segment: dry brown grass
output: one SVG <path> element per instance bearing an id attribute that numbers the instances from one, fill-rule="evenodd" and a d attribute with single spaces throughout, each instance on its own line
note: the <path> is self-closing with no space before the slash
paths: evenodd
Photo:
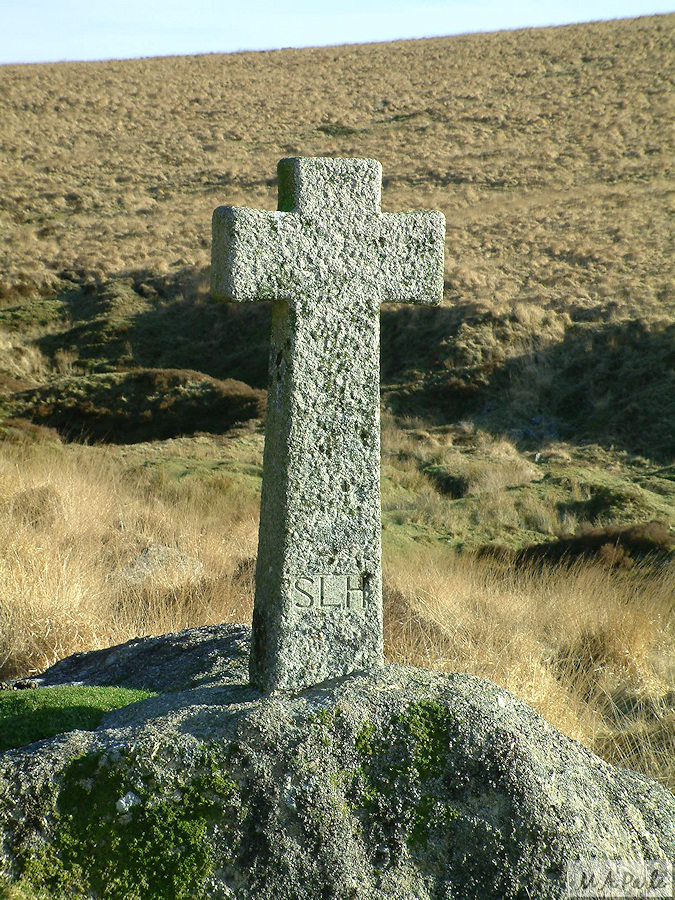
<path id="1" fill-rule="evenodd" d="M 211 622 L 251 620 L 258 506 L 256 491 L 237 473 L 260 463 L 261 434 L 243 433 L 222 443 L 196 438 L 117 448 L 54 444 L 0 444 L 0 679 L 39 671 L 71 653 L 122 642 L 138 635 L 164 633 Z M 618 570 L 585 561 L 569 566 L 511 565 L 507 562 L 457 553 L 438 544 L 404 549 L 384 542 L 386 653 L 391 660 L 446 671 L 463 671 L 492 679 L 536 707 L 552 724 L 614 761 L 650 773 L 675 787 L 675 732 L 671 710 L 675 700 L 675 569 L 671 563 L 657 570 L 645 564 Z"/>
<path id="2" fill-rule="evenodd" d="M 13 302 L 66 268 L 91 280 L 142 268 L 158 274 L 209 264 L 209 217 L 218 202 L 276 208 L 276 161 L 286 155 L 374 156 L 382 160 L 385 177 L 383 203 L 386 209 L 426 206 L 444 210 L 448 220 L 446 300 L 494 310 L 514 308 L 528 322 L 547 308 L 577 316 L 653 318 L 673 309 L 672 194 L 673 137 L 672 70 L 674 15 L 586 25 L 358 46 L 117 62 L 0 67 L 2 133 L 0 148 L 0 258 L 6 302 Z"/>
<path id="3" fill-rule="evenodd" d="M 276 161 L 286 155 L 375 156 L 384 166 L 383 209 L 427 206 L 443 210 L 448 220 L 444 308 L 383 313 L 384 402 L 408 397 L 419 422 L 383 422 L 383 479 L 387 644 L 391 659 L 490 677 L 535 705 L 550 721 L 611 759 L 675 783 L 673 568 L 639 565 L 621 571 L 584 562 L 571 567 L 517 568 L 449 550 L 420 550 L 426 539 L 477 548 L 489 540 L 516 547 L 573 531 L 578 523 L 673 522 L 672 351 L 675 260 L 672 239 L 674 105 L 671 79 L 675 15 L 579 26 L 362 46 L 152 60 L 0 67 L 0 402 L 38 385 L 49 391 L 68 381 L 89 401 L 83 374 L 116 372 L 118 367 L 194 368 L 221 379 L 238 366 L 244 314 L 219 318 L 205 305 L 211 212 L 220 203 L 276 208 Z M 261 440 L 255 427 L 219 444 L 169 441 L 120 448 L 63 446 L 48 429 L 13 418 L 0 445 L 0 664 L 4 677 L 36 671 L 73 652 L 212 621 L 250 620 Z M 522 445 L 523 429 L 556 405 L 559 422 L 571 425 L 571 444 L 537 424 L 532 447 Z M 51 298 L 50 285 L 76 282 L 79 300 Z M 197 325 L 202 320 L 226 362 L 218 363 Z M 111 277 L 132 275 L 127 286 L 100 288 Z M 252 384 L 265 363 L 236 374 Z M 422 411 L 420 384 L 432 382 Z M 148 332 L 133 330 L 142 312 Z"/>
<path id="4" fill-rule="evenodd" d="M 656 571 L 646 566 L 619 572 L 585 562 L 571 566 L 510 568 L 465 555 L 431 548 L 411 554 L 388 554 L 386 561 L 387 656 L 394 660 L 446 671 L 466 672 L 488 678 L 527 701 L 559 729 L 595 749 L 611 761 L 653 773 L 675 788 L 675 734 L 672 710 L 675 700 L 675 566 Z"/>
<path id="5" fill-rule="evenodd" d="M 249 621 L 251 612 L 251 577 L 239 567 L 256 552 L 257 506 L 254 495 L 227 496 L 237 487 L 225 478 L 214 478 L 207 488 L 197 483 L 191 490 L 163 489 L 158 479 L 141 471 L 135 476 L 104 448 L 52 446 L 48 448 L 4 445 L 0 461 L 0 677 L 9 677 L 39 671 L 71 653 L 117 643 L 136 635 L 164 633 L 215 621 Z"/>

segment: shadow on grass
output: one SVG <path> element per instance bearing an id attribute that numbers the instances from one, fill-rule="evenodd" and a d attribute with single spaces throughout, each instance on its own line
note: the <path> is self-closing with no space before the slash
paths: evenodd
<path id="1" fill-rule="evenodd" d="M 655 521 L 622 526 L 613 525 L 581 527 L 575 535 L 562 536 L 553 540 L 515 550 L 497 545 L 487 545 L 477 550 L 477 558 L 484 558 L 493 562 L 506 564 L 509 568 L 518 567 L 574 565 L 580 558 L 598 563 L 608 568 L 621 569 L 631 569 L 637 564 L 657 569 L 675 559 L 675 537 L 664 524 Z"/>
<path id="2" fill-rule="evenodd" d="M 130 371 L 65 377 L 56 380 L 43 387 L 23 392 L 27 407 L 24 411 L 30 418 L 56 430 L 69 440 L 86 440 L 124 444 L 164 439 L 204 432 L 218 434 L 251 420 L 263 420 L 266 392 L 253 389 L 243 382 L 230 379 L 218 380 L 192 370 L 139 368 Z"/>
<path id="3" fill-rule="evenodd" d="M 384 307 L 381 314 L 382 393 L 384 402 L 396 414 L 444 424 L 468 418 L 484 429 L 509 434 L 521 447 L 534 447 L 550 439 L 598 443 L 670 463 L 675 455 L 675 325 L 647 325 L 637 321 L 616 323 L 580 321 L 567 326 L 565 333 L 547 336 L 508 313 L 497 314 L 460 302 L 453 307 Z M 53 360 L 72 360 L 73 375 L 152 370 L 191 370 L 218 380 L 233 379 L 259 390 L 266 388 L 271 316 L 270 303 L 222 304 L 210 300 L 206 270 L 185 269 L 163 277 L 141 270 L 98 286 L 90 281 L 75 283 L 58 298 L 67 306 L 71 320 L 38 340 L 41 351 Z M 151 440 L 154 434 L 149 422 L 142 439 Z M 169 429 L 173 434 L 182 433 L 179 419 Z"/>
<path id="4" fill-rule="evenodd" d="M 152 368 L 193 369 L 217 379 L 229 378 L 242 381 L 255 388 L 266 389 L 271 309 L 268 303 L 242 305 L 218 303 L 210 299 L 207 274 L 202 270 L 186 269 L 169 276 L 155 276 L 144 270 L 101 284 L 73 285 L 60 296 L 69 310 L 70 326 L 43 337 L 38 342 L 41 350 L 52 358 L 64 353 L 77 360 L 78 367 L 91 372 L 106 372 L 139 367 Z"/>
<path id="5" fill-rule="evenodd" d="M 75 730 L 96 730 L 106 712 L 153 696 L 153 692 L 146 690 L 133 690 L 116 687 L 89 687 L 65 685 L 59 687 L 28 690 L 3 690 L 0 694 L 0 752 L 22 746 L 63 733 Z"/>
<path id="6" fill-rule="evenodd" d="M 507 433 L 522 447 L 536 447 L 547 440 L 559 438 L 577 443 L 591 442 L 671 464 L 675 458 L 675 324 L 647 326 L 637 321 L 572 325 L 560 341 L 511 355 L 508 327 L 491 331 L 496 340 L 479 344 L 484 316 L 465 311 L 464 319 L 454 310 L 396 310 L 382 313 L 383 396 L 395 413 L 425 418 L 437 425 L 468 418 L 489 431 Z"/>

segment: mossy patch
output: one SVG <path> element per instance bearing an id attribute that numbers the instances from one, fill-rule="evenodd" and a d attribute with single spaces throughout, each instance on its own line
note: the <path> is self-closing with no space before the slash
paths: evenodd
<path id="1" fill-rule="evenodd" d="M 41 890 L 37 890 L 28 884 L 18 885 L 13 883 L 0 875 L 0 900 L 51 900 L 48 894 Z"/>
<path id="2" fill-rule="evenodd" d="M 186 760 L 163 757 L 161 768 L 152 766 L 152 761 L 132 752 L 86 755 L 74 760 L 64 772 L 56 810 L 55 839 L 38 853 L 17 853 L 20 883 L 41 890 L 47 889 L 51 898 L 98 896 L 107 900 L 180 900 L 207 896 L 206 882 L 215 865 L 207 833 L 216 823 L 224 839 L 218 865 L 227 865 L 227 847 L 234 847 L 231 831 L 240 821 L 242 804 L 237 783 L 226 773 L 224 754 L 204 747 L 189 763 L 190 777 L 185 781 Z"/>
<path id="3" fill-rule="evenodd" d="M 106 712 L 146 699 L 155 694 L 145 690 L 133 690 L 117 687 L 91 687 L 65 685 L 61 686 L 19 690 L 7 690 L 0 692 L 0 752 L 19 747 L 66 732 L 77 730 L 95 730 Z"/>
<path id="4" fill-rule="evenodd" d="M 310 715 L 309 722 L 314 726 L 318 728 L 318 739 L 322 746 L 328 748 L 332 747 L 337 721 L 340 715 L 340 711 L 338 707 L 332 710 L 321 709 L 318 713 Z"/>
<path id="5" fill-rule="evenodd" d="M 404 841 L 411 851 L 428 847 L 431 835 L 442 842 L 448 823 L 457 818 L 457 812 L 447 799 L 447 789 L 449 784 L 448 755 L 454 729 L 453 715 L 443 706 L 433 701 L 421 701 L 408 707 L 405 712 L 392 718 L 387 727 L 380 731 L 371 723 L 366 723 L 355 736 L 355 751 L 361 767 L 355 778 L 355 806 L 364 810 L 369 828 L 375 832 L 380 843 L 388 845 L 390 854 L 399 854 Z"/>

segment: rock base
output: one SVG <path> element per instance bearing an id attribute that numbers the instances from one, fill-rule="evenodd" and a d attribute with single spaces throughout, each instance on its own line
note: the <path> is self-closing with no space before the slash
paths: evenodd
<path id="1" fill-rule="evenodd" d="M 146 687 L 161 695 L 107 714 L 97 730 L 62 735 L 0 755 L 0 848 L 6 878 L 48 890 L 50 896 L 137 898 L 197 897 L 290 900 L 329 898 L 481 898 L 564 898 L 567 862 L 585 858 L 673 859 L 675 855 L 675 797 L 662 786 L 633 772 L 613 768 L 551 727 L 528 706 L 488 681 L 392 665 L 371 674 L 356 673 L 295 694 L 262 695 L 248 685 L 249 628 L 222 624 L 64 659 L 36 681 L 42 686 L 72 683 Z"/>

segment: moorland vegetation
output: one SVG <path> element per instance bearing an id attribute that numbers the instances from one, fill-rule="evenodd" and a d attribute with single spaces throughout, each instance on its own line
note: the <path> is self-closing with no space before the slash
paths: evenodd
<path id="1" fill-rule="evenodd" d="M 675 784 L 675 322 L 673 219 L 673 65 L 675 14 L 596 24 L 360 46 L 96 63 L 1 67 L 0 79 L 0 679 L 33 673 L 76 651 L 214 621 L 250 620 L 262 457 L 269 309 L 217 306 L 208 293 L 211 212 L 220 203 L 275 209 L 277 159 L 291 155 L 375 156 L 384 164 L 383 209 L 440 208 L 448 220 L 444 302 L 438 309 L 388 308 L 382 311 L 382 483 L 386 648 L 389 659 L 490 677 L 528 701 L 558 727 L 609 759 Z"/>

